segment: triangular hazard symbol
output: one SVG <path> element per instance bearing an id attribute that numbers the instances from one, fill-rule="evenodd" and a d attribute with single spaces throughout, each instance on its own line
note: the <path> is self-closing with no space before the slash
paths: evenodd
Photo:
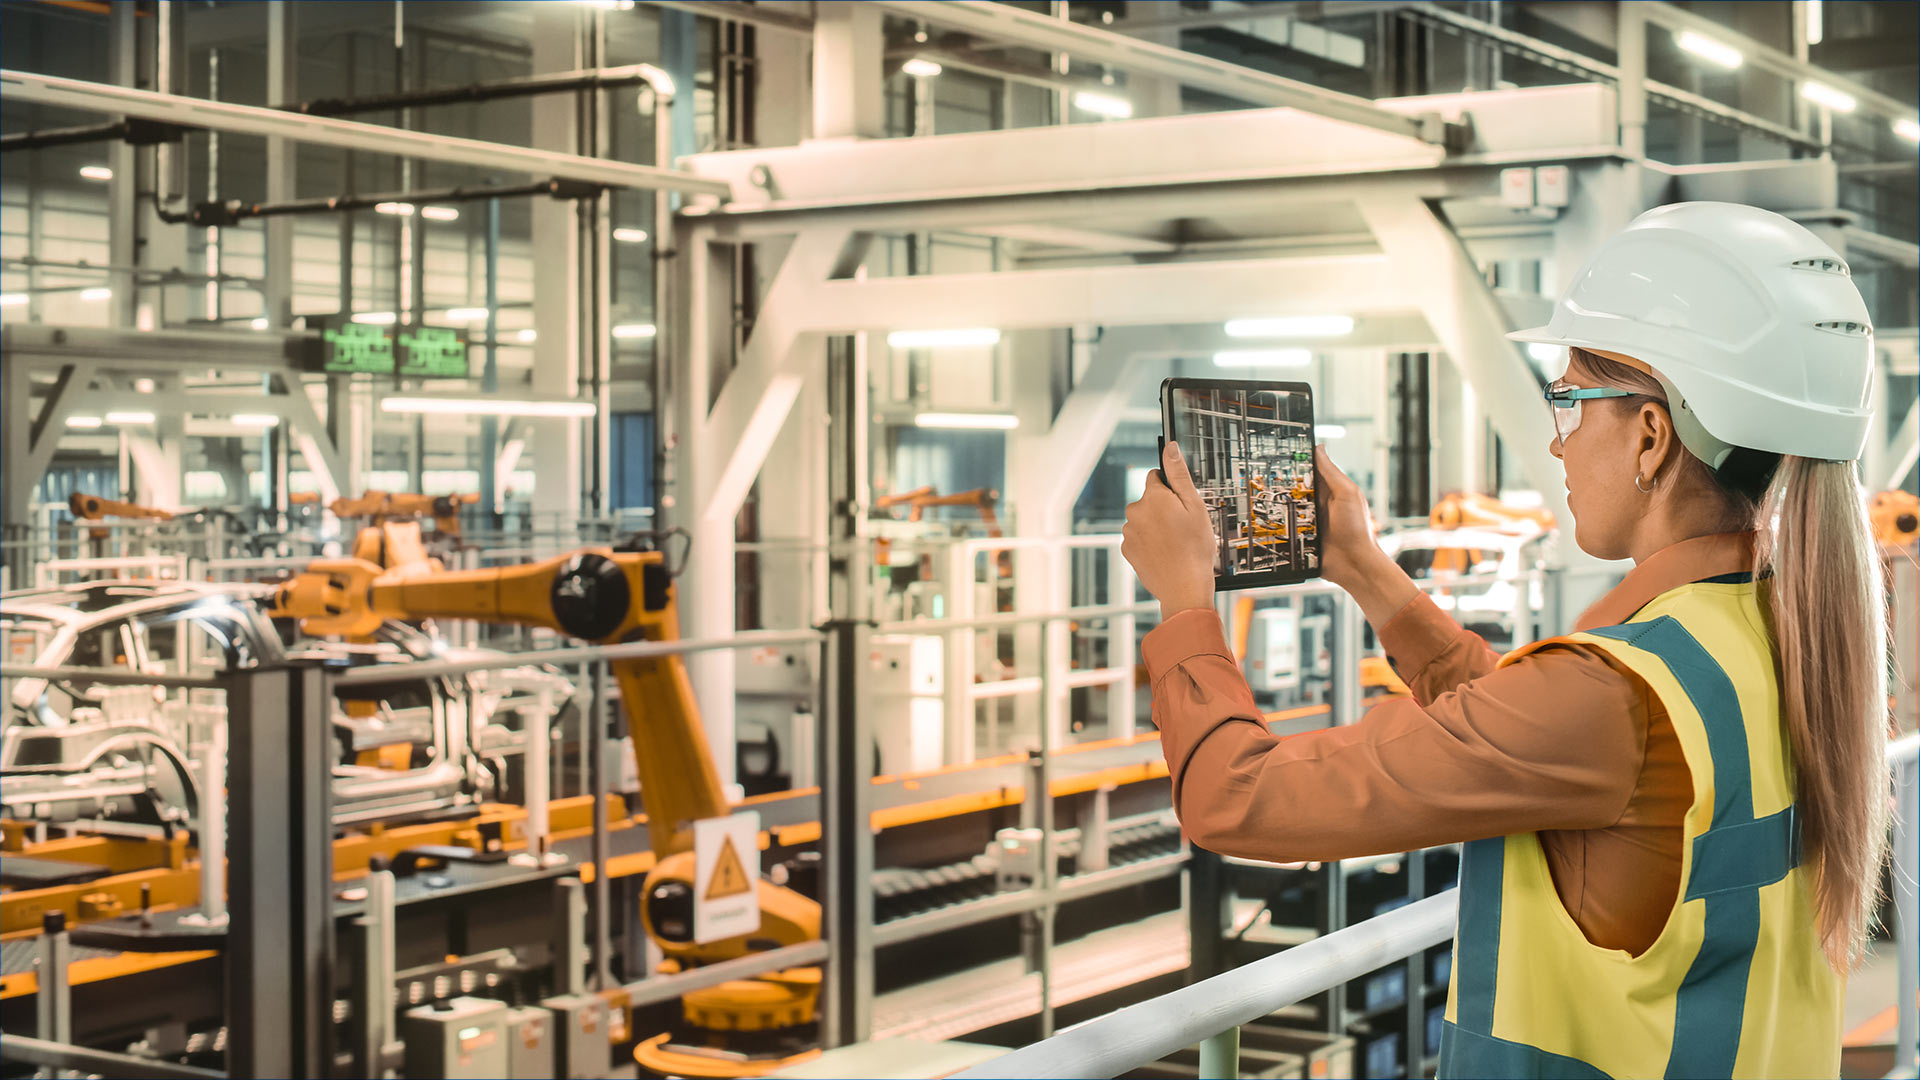
<path id="1" fill-rule="evenodd" d="M 725 837 L 711 875 L 704 899 L 712 900 L 744 894 L 750 891 L 751 884 L 730 837 Z"/>

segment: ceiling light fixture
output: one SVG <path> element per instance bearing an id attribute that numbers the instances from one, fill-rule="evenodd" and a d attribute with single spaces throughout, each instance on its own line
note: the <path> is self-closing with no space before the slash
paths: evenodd
<path id="1" fill-rule="evenodd" d="M 145 425 L 154 423 L 156 418 L 154 412 L 134 410 L 132 411 L 110 411 L 105 414 L 105 423 L 119 425 Z"/>
<path id="2" fill-rule="evenodd" d="M 443 314 L 446 320 L 454 322 L 472 322 L 487 319 L 488 309 L 484 307 L 463 307 L 449 309 Z"/>
<path id="3" fill-rule="evenodd" d="M 1079 91 L 1074 94 L 1073 101 L 1074 106 L 1084 111 L 1112 119 L 1127 119 L 1133 115 L 1133 106 L 1129 100 L 1117 96 L 1086 91 Z"/>
<path id="4" fill-rule="evenodd" d="M 1238 338 L 1267 337 L 1323 337 L 1342 336 L 1352 333 L 1355 319 L 1345 315 L 1301 316 L 1266 318 L 1251 318 L 1230 320 L 1224 325 L 1227 336 Z"/>
<path id="5" fill-rule="evenodd" d="M 942 64 L 922 57 L 914 57 L 907 60 L 902 64 L 901 71 L 905 74 L 913 77 L 922 78 L 932 77 L 940 75 L 943 70 Z"/>
<path id="6" fill-rule="evenodd" d="M 356 312 L 351 315 L 351 322 L 368 325 L 394 325 L 397 321 L 397 316 L 395 312 L 387 311 L 378 311 L 376 312 Z"/>
<path id="7" fill-rule="evenodd" d="M 1739 69 L 1745 58 L 1738 49 L 1709 37 L 1689 31 L 1682 31 L 1677 38 L 1677 43 L 1681 49 L 1728 70 Z"/>
<path id="8" fill-rule="evenodd" d="M 74 429 L 88 430 L 101 428 L 103 421 L 101 417 L 90 415 L 72 415 L 65 418 L 65 426 Z"/>
<path id="9" fill-rule="evenodd" d="M 81 290 L 78 295 L 81 300 L 95 302 L 109 300 L 113 294 L 111 287 L 93 287 Z"/>
<path id="10" fill-rule="evenodd" d="M 1000 330 L 991 328 L 962 328 L 958 329 L 906 330 L 890 332 L 887 337 L 888 346 L 901 349 L 963 347 L 980 347 L 996 345 L 1000 339 Z"/>
<path id="11" fill-rule="evenodd" d="M 374 208 L 376 213 L 395 216 L 410 217 L 416 212 L 413 204 L 389 201 L 376 204 Z"/>
<path id="12" fill-rule="evenodd" d="M 84 179 L 103 182 L 112 180 L 114 174 L 111 168 L 105 165 L 91 164 L 80 167 L 79 174 Z"/>
<path id="13" fill-rule="evenodd" d="M 537 339 L 537 330 L 529 328 L 520 330 L 515 335 L 517 341 L 524 343 L 534 343 Z"/>
<path id="14" fill-rule="evenodd" d="M 575 418 L 593 416 L 597 410 L 593 401 L 584 400 L 544 399 L 500 399 L 484 397 L 459 397 L 392 396 L 382 399 L 381 407 L 384 412 L 405 414 L 472 415 Z"/>
<path id="15" fill-rule="evenodd" d="M 29 301 L 29 295 L 22 293 L 10 293 L 8 294 L 0 294 L 0 307 L 25 306 Z"/>
<path id="16" fill-rule="evenodd" d="M 233 415 L 230 419 L 234 425 L 244 427 L 268 428 L 277 426 L 280 422 L 280 418 L 276 415 L 268 414 L 250 414 L 242 413 Z"/>
<path id="17" fill-rule="evenodd" d="M 251 329 L 258 331 L 263 331 L 268 329 L 270 325 L 269 320 L 264 316 L 253 318 L 250 322 Z"/>
<path id="18" fill-rule="evenodd" d="M 1011 430 L 1018 427 L 1018 418 L 1012 414 L 996 413 L 959 413 L 921 412 L 913 418 L 916 427 L 931 429 L 976 430 Z"/>
<path id="19" fill-rule="evenodd" d="M 1892 121 L 1892 129 L 1896 135 L 1909 141 L 1920 142 L 1920 123 L 1912 119 L 1901 118 Z"/>
<path id="20" fill-rule="evenodd" d="M 1824 24 L 1822 0 L 1805 0 L 1805 27 L 1804 32 L 1806 43 L 1811 46 L 1822 43 L 1824 36 Z"/>
<path id="21" fill-rule="evenodd" d="M 1841 113 L 1852 113 L 1857 107 L 1857 100 L 1852 96 L 1834 88 L 1818 82 L 1809 81 L 1802 85 L 1800 91 L 1801 97 Z"/>
<path id="22" fill-rule="evenodd" d="M 630 227 L 622 227 L 613 229 L 611 236 L 613 240 L 623 243 L 643 243 L 648 240 L 649 234 L 645 229 Z"/>
<path id="23" fill-rule="evenodd" d="M 657 330 L 654 324 L 620 324 L 613 327 L 610 335 L 617 340 L 627 340 L 650 339 L 656 336 Z"/>
<path id="24" fill-rule="evenodd" d="M 457 220 L 461 214 L 457 207 L 429 205 L 420 208 L 420 214 L 423 219 L 438 222 L 449 222 Z"/>
<path id="25" fill-rule="evenodd" d="M 1304 348 L 1279 348 L 1273 349 L 1226 350 L 1214 353 L 1212 358 L 1215 365 L 1223 367 L 1301 367 L 1311 365 L 1314 353 Z"/>

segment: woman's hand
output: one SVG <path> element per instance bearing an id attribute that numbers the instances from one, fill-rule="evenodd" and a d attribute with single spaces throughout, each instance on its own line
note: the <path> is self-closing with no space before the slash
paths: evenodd
<path id="1" fill-rule="evenodd" d="M 1323 444 L 1314 449 L 1322 524 L 1319 532 L 1322 542 L 1321 576 L 1351 594 L 1376 632 L 1419 592 L 1403 569 L 1383 552 L 1376 541 L 1364 492 L 1332 462 Z"/>
<path id="2" fill-rule="evenodd" d="M 1160 602 L 1163 620 L 1182 610 L 1213 607 L 1217 544 L 1210 518 L 1176 443 L 1168 441 L 1163 451 L 1162 468 L 1149 473 L 1142 498 L 1128 506 L 1121 550 L 1141 583 Z"/>

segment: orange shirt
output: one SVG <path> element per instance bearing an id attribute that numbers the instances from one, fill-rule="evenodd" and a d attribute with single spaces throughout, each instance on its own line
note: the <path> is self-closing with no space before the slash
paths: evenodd
<path id="1" fill-rule="evenodd" d="M 1379 854 L 1530 831 L 1539 833 L 1561 902 L 1593 943 L 1638 954 L 1656 939 L 1675 901 L 1681 866 L 1682 819 L 1693 798 L 1690 775 L 1667 712 L 1643 681 L 1599 650 L 1576 644 L 1550 646 L 1495 671 L 1497 655 L 1422 594 L 1379 630 L 1380 640 L 1415 697 L 1382 703 L 1354 724 L 1279 738 L 1268 729 L 1212 610 L 1179 612 L 1145 637 L 1141 652 L 1152 682 L 1152 712 L 1170 770 L 1176 809 L 1191 840 L 1220 854 L 1272 861 L 1325 860 Z M 1741 533 L 1694 538 L 1666 548 L 1639 565 L 1577 621 L 1580 630 L 1623 623 L 1650 600 L 1680 585 L 1751 570 L 1752 535 Z"/>

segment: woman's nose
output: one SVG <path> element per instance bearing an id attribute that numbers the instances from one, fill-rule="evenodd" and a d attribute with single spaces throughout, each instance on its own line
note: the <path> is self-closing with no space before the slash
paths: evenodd
<path id="1" fill-rule="evenodd" d="M 1556 459 L 1563 459 L 1562 451 L 1563 447 L 1561 437 L 1556 433 L 1549 445 L 1549 451 Z"/>

